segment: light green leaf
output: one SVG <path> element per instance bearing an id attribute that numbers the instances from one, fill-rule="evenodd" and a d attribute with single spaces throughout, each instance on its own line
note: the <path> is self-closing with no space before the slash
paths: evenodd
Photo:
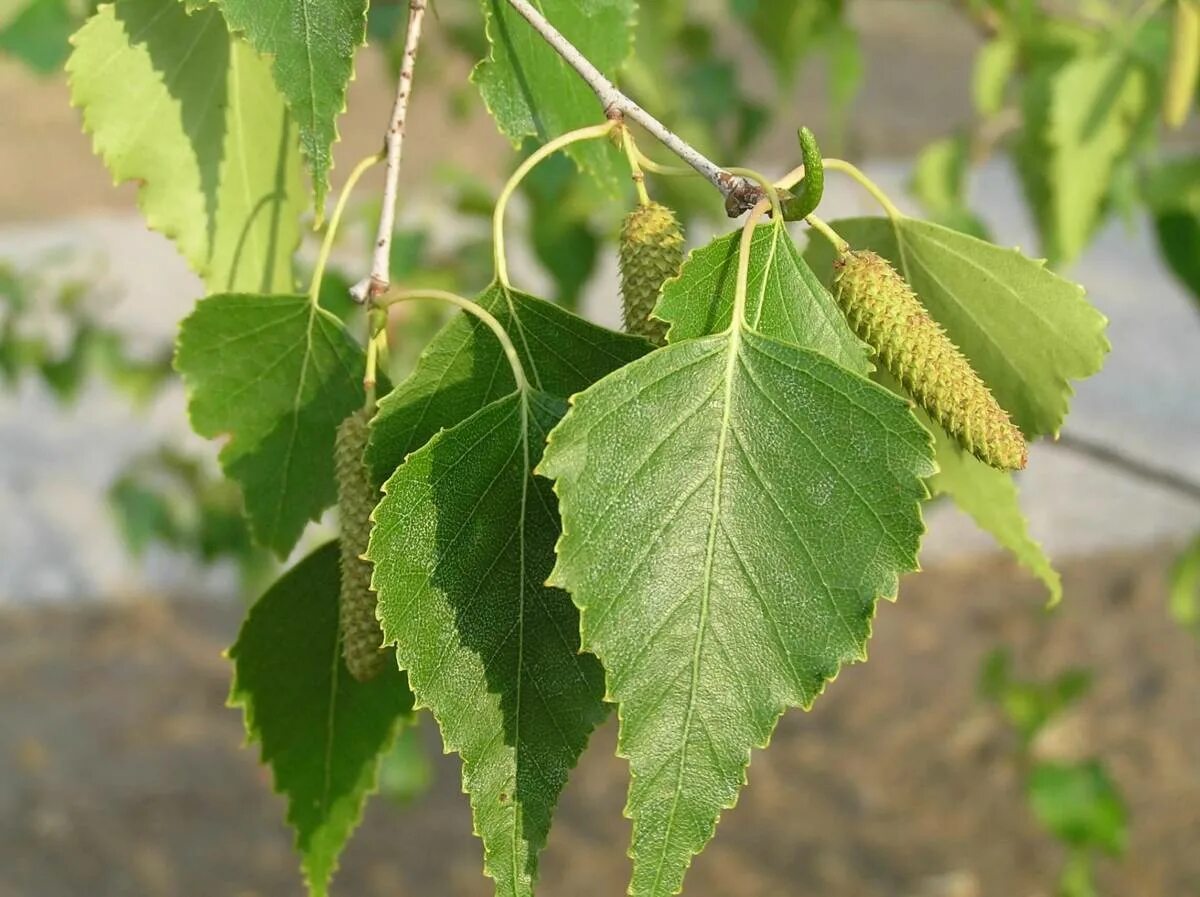
<path id="1" fill-rule="evenodd" d="M 1058 839 L 1073 848 L 1097 848 L 1114 855 L 1123 854 L 1127 841 L 1127 810 L 1118 790 L 1102 765 L 1095 760 L 1079 763 L 1042 762 L 1035 765 L 1029 776 L 1028 793 L 1035 814 L 1044 826 Z"/>
<path id="2" fill-rule="evenodd" d="M 544 846 L 554 805 L 593 728 L 604 718 L 602 670 L 593 657 L 579 653 L 578 616 L 567 595 L 544 584 L 553 564 L 559 522 L 550 483 L 532 476 L 547 433 L 565 411 L 565 401 L 531 390 L 502 397 L 433 439 L 408 459 L 385 484 L 369 549 L 385 641 L 395 643 L 400 666 L 407 670 L 419 705 L 430 708 L 439 722 L 447 748 L 462 755 L 464 790 L 470 795 L 475 827 L 485 846 L 485 870 L 495 881 L 498 895 L 532 895 L 539 850 Z"/>
<path id="3" fill-rule="evenodd" d="M 312 177 L 318 221 L 322 217 L 332 163 L 332 146 L 338 139 L 337 118 L 345 109 L 347 85 L 353 76 L 354 52 L 365 43 L 367 0 L 339 0 L 330 3 L 313 0 L 216 0 L 233 32 L 241 34 L 261 53 L 270 58 L 274 79 L 298 125 L 300 140 Z"/>
<path id="4" fill-rule="evenodd" d="M 1113 175 L 1140 132 L 1150 93 L 1144 72 L 1121 50 L 1107 52 L 1083 55 L 1057 69 L 1037 71 L 1028 81 L 1024 95 L 1025 129 L 1016 156 L 1043 239 L 1043 250 L 1056 263 L 1070 263 L 1086 247 L 1101 222 Z"/>
<path id="5" fill-rule="evenodd" d="M 333 452 L 336 428 L 349 413 L 363 405 L 361 349 L 338 320 L 303 296 L 227 294 L 203 299 L 181 326 L 175 361 L 189 391 L 189 412 L 194 431 L 209 438 L 229 437 L 219 457 L 227 475 L 242 485 L 246 509 L 257 542 L 286 557 L 308 522 L 334 503 Z"/>
<path id="6" fill-rule="evenodd" d="M 439 429 L 452 427 L 493 401 L 512 392 L 516 386 L 502 349 L 492 333 L 473 316 L 463 314 L 452 319 L 424 350 L 413 373 L 380 401 L 378 413 L 373 422 L 367 458 L 378 482 L 386 480 L 408 455 L 429 441 Z M 512 337 L 531 383 L 540 390 L 565 398 L 648 351 L 651 345 L 643 339 L 604 329 L 545 301 L 494 283 L 477 300 L 480 306 L 494 315 Z"/>
<path id="7" fill-rule="evenodd" d="M 1172 568 L 1169 581 L 1169 606 L 1173 617 L 1182 626 L 1200 638 L 1200 536 L 1197 536 L 1185 550 L 1180 554 Z"/>
<path id="8" fill-rule="evenodd" d="M 380 756 L 389 749 L 402 722 L 409 718 L 413 700 L 403 675 L 393 668 L 367 684 L 357 682 L 343 665 L 338 635 L 339 554 L 336 542 L 323 546 L 283 575 L 252 607 L 229 654 L 235 669 L 229 705 L 243 707 L 249 740 L 261 742 L 261 761 L 272 768 L 275 789 L 288 799 L 288 821 L 296 833 L 296 843 L 310 895 L 325 896 L 341 850 L 359 822 L 366 799 L 375 790 Z"/>
<path id="9" fill-rule="evenodd" d="M 731 0 L 730 4 L 735 14 L 745 25 L 759 47 L 771 62 L 781 86 L 787 87 L 793 83 L 801 61 L 817 42 L 831 29 L 840 23 L 843 6 L 842 0 L 741 0 Z"/>
<path id="10" fill-rule="evenodd" d="M 610 698 L 621 706 L 620 754 L 630 759 L 632 779 L 626 811 L 634 819 L 632 895 L 656 897 L 678 893 L 690 858 L 711 839 L 720 811 L 734 805 L 753 747 L 765 746 L 780 714 L 789 706 L 809 706 L 843 663 L 863 659 L 877 598 L 895 595 L 899 574 L 914 568 L 922 527 L 919 505 L 927 493 L 921 478 L 933 473 L 928 435 L 898 397 L 819 354 L 776 341 L 743 327 L 668 345 L 606 377 L 573 399 L 573 408 L 551 436 L 539 471 L 555 479 L 564 527 L 551 583 L 568 589 L 582 613 L 582 646 L 602 659 Z"/>
<path id="11" fill-rule="evenodd" d="M 935 141 L 928 145 L 918 154 L 909 186 L 910 190 L 931 217 L 946 227 L 986 239 L 985 226 L 968 206 L 967 183 L 970 161 L 969 141 L 964 134 Z"/>
<path id="12" fill-rule="evenodd" d="M 94 147 L 118 182 L 139 181 L 139 203 L 149 226 L 174 240 L 183 256 L 212 291 L 287 291 L 293 288 L 291 258 L 299 239 L 299 217 L 305 206 L 294 127 L 271 80 L 267 64 L 243 43 L 231 38 L 217 9 L 203 9 L 189 14 L 181 3 L 164 0 L 125 0 L 102 8 L 73 36 L 74 50 L 67 64 L 73 104 L 81 108 L 85 129 L 93 135 Z"/>
<path id="13" fill-rule="evenodd" d="M 978 114 L 985 117 L 996 115 L 1003 108 L 1006 89 L 1016 69 L 1019 48 L 1016 42 L 1006 37 L 997 37 L 985 44 L 977 54 L 972 79 L 972 95 L 975 109 Z"/>
<path id="14" fill-rule="evenodd" d="M 832 225 L 854 247 L 871 249 L 889 259 L 907 279 L 933 317 L 942 325 L 1026 436 L 1058 433 L 1065 417 L 1073 390 L 1070 380 L 1087 378 L 1099 370 L 1110 347 L 1104 333 L 1107 319 L 1084 300 L 1084 289 L 1055 275 L 1040 262 L 939 225 L 910 218 L 897 219 L 865 218 L 838 221 Z M 814 269 L 827 277 L 831 272 L 832 251 L 825 240 L 812 241 L 807 256 Z"/>
<path id="15" fill-rule="evenodd" d="M 929 483 L 934 495 L 946 494 L 983 529 L 1047 586 L 1052 606 L 1062 599 L 1061 579 L 1042 547 L 1029 533 L 1028 524 L 1019 506 L 1017 488 L 1012 474 L 992 468 L 962 449 L 932 421 L 926 421 L 926 425 L 935 436 L 935 457 L 939 470 Z"/>
<path id="16" fill-rule="evenodd" d="M 798 251 L 782 222 L 759 224 L 752 239 L 746 312 L 749 325 L 760 333 L 796 346 L 820 352 L 847 368 L 863 373 L 870 371 L 865 345 L 852 333 L 838 305 Z M 666 283 L 653 315 L 671 324 L 667 339 L 674 343 L 715 333 L 728 328 L 734 301 L 740 232 L 740 228 L 690 253 L 677 277 Z"/>
<path id="17" fill-rule="evenodd" d="M 534 137 L 542 143 L 570 130 L 599 123 L 604 115 L 591 89 L 505 0 L 483 0 L 490 56 L 478 64 L 472 76 L 501 131 L 518 147 L 525 137 Z M 613 79 L 631 52 L 635 0 L 538 0 L 537 7 L 600 71 Z M 620 185 L 620 157 L 606 141 L 589 141 L 568 147 L 566 152 L 584 169 L 611 191 Z"/>

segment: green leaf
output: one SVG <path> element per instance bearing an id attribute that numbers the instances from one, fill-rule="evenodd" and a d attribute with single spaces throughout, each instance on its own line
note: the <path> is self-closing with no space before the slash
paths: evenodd
<path id="1" fill-rule="evenodd" d="M 325 896 L 341 849 L 359 822 L 367 796 L 375 790 L 380 756 L 388 751 L 402 722 L 410 717 L 413 699 L 402 673 L 392 668 L 368 684 L 356 682 L 342 661 L 338 635 L 339 555 L 336 541 L 315 551 L 286 573 L 253 605 L 229 654 L 235 673 L 228 703 L 243 707 L 249 740 L 261 742 L 261 761 L 272 768 L 275 790 L 288 799 L 288 821 L 296 833 L 296 844 L 310 896 Z"/>
<path id="2" fill-rule="evenodd" d="M 1055 264 L 1072 262 L 1090 241 L 1102 219 L 1111 182 L 1120 160 L 1127 154 L 1140 131 L 1150 95 L 1144 72 L 1123 51 L 1115 51 L 1084 55 L 1058 68 L 1036 71 L 1027 82 L 1024 98 L 1025 129 L 1017 150 L 1017 159 L 1043 239 L 1043 249 Z"/>
<path id="3" fill-rule="evenodd" d="M 69 37 L 73 26 L 71 13 L 66 0 L 30 0 L 0 31 L 0 51 L 12 55 L 38 74 L 47 75 L 59 70 L 69 53 Z"/>
<path id="4" fill-rule="evenodd" d="M 189 14 L 181 3 L 164 0 L 125 0 L 102 8 L 73 36 L 74 50 L 67 64 L 73 104 L 82 108 L 85 129 L 93 135 L 94 147 L 118 182 L 139 181 L 139 203 L 149 226 L 171 238 L 210 291 L 286 291 L 293 288 L 291 258 L 299 239 L 299 217 L 305 206 L 293 125 L 271 81 L 267 64 L 242 42 L 231 39 L 217 9 L 203 9 Z"/>
<path id="5" fill-rule="evenodd" d="M 516 389 L 509 365 L 495 336 L 473 316 L 456 315 L 425 348 L 413 373 L 379 402 L 366 457 L 378 482 L 386 480 L 408 455 L 429 441 L 440 429 L 454 426 L 491 402 Z M 566 399 L 612 371 L 645 354 L 651 347 L 645 340 L 601 328 L 543 300 L 493 283 L 477 300 L 480 306 L 493 314 L 512 337 L 532 385 L 543 391 Z"/>
<path id="6" fill-rule="evenodd" d="M 309 519 L 315 519 L 337 499 L 333 470 L 333 449 L 337 425 L 352 411 L 363 405 L 362 373 L 364 364 L 361 350 L 338 320 L 303 296 L 227 294 L 205 298 L 182 324 L 175 361 L 189 392 L 189 413 L 194 431 L 209 438 L 229 437 L 219 456 L 226 474 L 240 483 L 255 539 L 282 557 L 291 551 Z"/>
<path id="7" fill-rule="evenodd" d="M 500 895 L 531 895 L 539 850 L 545 845 L 553 806 L 592 730 L 604 717 L 602 670 L 593 657 L 579 653 L 578 616 L 567 595 L 544 584 L 553 564 L 558 518 L 551 484 L 532 475 L 547 433 L 565 411 L 565 402 L 532 389 L 501 398 L 432 440 L 408 459 L 385 484 L 369 549 L 385 640 L 396 644 L 399 663 L 408 672 L 419 706 L 429 707 L 439 722 L 447 748 L 462 755 L 464 790 L 470 795 L 476 830 L 485 846 L 485 868 Z"/>
<path id="8" fill-rule="evenodd" d="M 946 494 L 984 530 L 1045 584 L 1049 592 L 1051 605 L 1056 604 L 1062 599 L 1061 579 L 1042 547 L 1029 533 L 1028 524 L 1019 505 L 1016 485 L 1012 474 L 992 468 L 962 449 L 932 421 L 926 421 L 926 425 L 934 435 L 936 460 L 939 470 L 929 483 L 933 495 Z"/>
<path id="9" fill-rule="evenodd" d="M 1200 536 L 1197 536 L 1179 556 L 1172 568 L 1169 581 L 1169 605 L 1172 616 L 1182 626 L 1200 638 Z"/>
<path id="10" fill-rule="evenodd" d="M 491 54 L 477 65 L 472 78 L 501 131 L 518 147 L 526 137 L 534 137 L 542 143 L 573 129 L 599 123 L 604 115 L 591 89 L 505 0 L 483 0 Z M 631 52 L 635 0 L 538 0 L 537 7 L 601 72 L 613 79 Z M 621 159 L 607 141 L 589 141 L 568 147 L 566 153 L 612 192 L 621 184 Z"/>
<path id="11" fill-rule="evenodd" d="M 1200 155 L 1169 160 L 1155 168 L 1148 174 L 1143 188 L 1144 198 L 1152 214 L 1162 256 L 1179 281 L 1190 290 L 1200 309 Z"/>
<path id="12" fill-rule="evenodd" d="M 928 436 L 900 398 L 815 352 L 784 344 L 741 326 L 666 346 L 606 377 L 573 399 L 571 411 L 552 433 L 539 471 L 555 479 L 564 527 L 551 583 L 568 589 L 582 614 L 582 647 L 598 655 L 606 670 L 608 697 L 620 705 L 619 753 L 630 759 L 632 778 L 626 812 L 634 819 L 632 896 L 677 894 L 690 859 L 712 836 L 719 814 L 735 802 L 753 747 L 765 746 L 780 714 L 789 706 L 809 706 L 843 663 L 863 659 L 877 597 L 895 595 L 900 573 L 914 568 L 922 527 L 919 505 L 927 494 L 921 478 L 933 474 Z"/>
<path id="13" fill-rule="evenodd" d="M 1127 811 L 1118 791 L 1103 767 L 1096 760 L 1080 763 L 1041 762 L 1035 766 L 1029 777 L 1028 792 L 1033 809 L 1040 822 L 1060 840 L 1074 848 L 1097 848 L 1114 855 L 1123 854 L 1127 840 Z"/>
<path id="14" fill-rule="evenodd" d="M 944 226 L 985 239 L 986 229 L 978 217 L 968 208 L 967 179 L 970 162 L 969 140 L 964 134 L 936 141 L 923 149 L 916 159 L 909 188 L 932 218 Z"/>
<path id="15" fill-rule="evenodd" d="M 355 51 L 365 42 L 367 0 L 339 0 L 335 2 L 316 2 L 312 0 L 216 0 L 231 30 L 244 36 L 254 48 L 270 59 L 274 79 L 298 125 L 300 140 L 312 177 L 318 221 L 322 218 L 332 165 L 332 146 L 338 139 L 337 118 L 345 109 L 347 86 L 352 77 Z"/>
<path id="16" fill-rule="evenodd" d="M 925 306 L 965 355 L 1021 430 L 1029 437 L 1059 432 L 1073 392 L 1070 380 L 1087 378 L 1099 370 L 1110 347 L 1104 333 L 1107 319 L 1084 300 L 1084 289 L 1055 275 L 1040 262 L 1029 259 L 1016 250 L 1008 250 L 933 223 L 907 218 L 898 219 L 864 218 L 834 222 L 835 229 L 856 248 L 870 248 L 892 262 L 912 286 Z M 825 240 L 812 241 L 807 256 L 812 267 L 826 276 L 831 273 L 832 251 Z"/>
<path id="17" fill-rule="evenodd" d="M 746 313 L 749 325 L 758 332 L 795 346 L 821 352 L 844 367 L 863 373 L 870 371 L 865 345 L 852 333 L 838 305 L 799 252 L 782 222 L 760 224 L 752 237 Z M 666 283 L 653 315 L 671 324 L 667 339 L 674 343 L 716 333 L 728 327 L 734 302 L 739 244 L 742 235 L 741 228 L 689 253 L 678 277 Z"/>
<path id="18" fill-rule="evenodd" d="M 977 54 L 972 79 L 972 96 L 976 112 L 985 117 L 997 115 L 1003 107 L 1006 89 L 1016 69 L 1019 47 L 1011 38 L 997 37 L 985 44 Z"/>
<path id="19" fill-rule="evenodd" d="M 731 6 L 736 16 L 743 22 L 758 45 L 772 64 L 781 86 L 787 87 L 793 83 L 800 63 L 807 53 L 831 28 L 839 23 L 843 7 L 842 0 L 732 0 Z"/>

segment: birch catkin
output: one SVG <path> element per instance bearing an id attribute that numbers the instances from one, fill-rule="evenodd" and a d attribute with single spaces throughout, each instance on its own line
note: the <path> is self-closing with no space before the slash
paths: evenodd
<path id="1" fill-rule="evenodd" d="M 653 201 L 635 208 L 626 218 L 621 231 L 619 257 L 624 320 L 626 332 L 643 336 L 660 346 L 665 342 L 668 325 L 650 316 L 663 285 L 668 279 L 677 275 L 682 265 L 684 237 L 678 220 L 670 209 Z"/>
<path id="2" fill-rule="evenodd" d="M 341 588 L 339 610 L 343 655 L 348 669 L 358 681 L 368 681 L 383 672 L 389 660 L 387 652 L 381 649 L 383 636 L 376 614 L 376 595 L 370 588 L 372 565 L 361 557 L 367 550 L 371 527 L 370 514 L 380 498 L 362 458 L 369 435 L 369 414 L 365 409 L 348 416 L 339 427 L 335 447 L 335 465 L 341 533 Z"/>
<path id="3" fill-rule="evenodd" d="M 903 277 L 884 259 L 873 252 L 852 250 L 844 252 L 835 262 L 834 293 L 855 332 L 874 349 L 883 367 L 899 380 L 911 395 L 947 432 L 976 457 L 995 468 L 1007 470 L 1024 469 L 1028 456 L 1024 437 L 997 402 L 992 393 L 938 323 L 933 320 Z"/>

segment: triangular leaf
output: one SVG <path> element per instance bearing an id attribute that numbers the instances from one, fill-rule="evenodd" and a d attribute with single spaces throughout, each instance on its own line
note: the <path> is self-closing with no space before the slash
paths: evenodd
<path id="1" fill-rule="evenodd" d="M 572 129 L 594 124 L 604 116 L 594 93 L 571 67 L 549 46 L 515 9 L 503 0 L 484 0 L 490 55 L 477 66 L 472 76 L 501 131 L 519 146 L 525 137 L 535 137 L 542 143 Z M 539 0 L 538 10 L 608 77 L 613 78 L 632 50 L 635 0 Z M 619 155 L 603 141 L 590 141 L 569 146 L 565 152 L 609 189 L 615 190 L 619 183 Z"/>
<path id="2" fill-rule="evenodd" d="M 565 402 L 532 390 L 500 398 L 449 430 L 440 433 L 407 460 L 385 484 L 368 553 L 375 566 L 374 584 L 386 643 L 395 643 L 400 666 L 407 670 L 419 705 L 430 708 L 439 722 L 447 748 L 462 754 L 464 790 L 470 795 L 476 831 L 485 845 L 485 868 L 500 895 L 531 895 L 539 850 L 544 846 L 554 805 L 591 732 L 604 716 L 602 672 L 594 657 L 579 653 L 578 614 L 567 595 L 544 584 L 553 564 L 559 525 L 551 484 L 532 475 L 546 435 L 565 410 Z"/>
<path id="3" fill-rule="evenodd" d="M 272 768 L 276 790 L 288 798 L 288 822 L 295 830 L 304 874 L 312 897 L 324 897 L 340 851 L 359 822 L 367 796 L 375 790 L 380 756 L 390 748 L 401 722 L 410 715 L 413 700 L 403 675 L 393 668 L 366 685 L 355 680 L 344 666 L 338 638 L 339 553 L 336 542 L 323 546 L 282 576 L 252 607 L 229 654 L 235 668 L 229 703 L 243 708 L 249 739 L 261 742 L 261 761 Z"/>
<path id="4" fill-rule="evenodd" d="M 933 223 L 909 218 L 896 219 L 866 218 L 834 222 L 835 229 L 856 248 L 870 248 L 892 262 L 913 287 L 923 303 L 965 355 L 1021 430 L 1028 436 L 1058 433 L 1067 412 L 1073 380 L 1089 377 L 1099 370 L 1110 347 L 1104 333 L 1107 319 L 1084 300 L 1084 289 L 1063 279 L 1016 250 L 1008 250 Z M 815 271 L 831 274 L 832 250 L 824 239 L 811 242 L 807 256 Z"/>
<path id="5" fill-rule="evenodd" d="M 761 333 L 800 347 L 820 352 L 845 367 L 865 374 L 869 369 L 865 345 L 853 334 L 836 302 L 800 254 L 782 222 L 759 224 L 752 239 L 748 276 L 747 317 L 750 326 Z M 729 326 L 734 300 L 739 245 L 741 229 L 716 239 L 689 254 L 678 276 L 667 283 L 653 315 L 671 324 L 667 339 L 673 343 L 719 332 Z"/>
<path id="6" fill-rule="evenodd" d="M 231 38 L 217 9 L 202 9 L 189 14 L 183 4 L 169 0 L 122 0 L 120 4 L 102 6 L 73 38 L 75 48 L 67 65 L 73 104 L 81 108 L 85 127 L 93 136 L 95 148 L 118 182 L 139 181 L 139 203 L 149 226 L 171 238 L 210 291 L 287 291 L 293 288 L 291 258 L 299 239 L 299 216 L 307 204 L 302 188 L 294 127 L 271 79 L 268 65 L 245 43 Z"/>
<path id="7" fill-rule="evenodd" d="M 490 402 L 512 392 L 516 387 L 506 358 L 494 335 L 475 317 L 463 314 L 452 319 L 425 348 L 413 373 L 379 402 L 379 411 L 373 422 L 367 459 L 379 483 L 387 479 L 409 453 L 424 445 L 438 430 L 458 424 Z M 648 352 L 651 346 L 645 340 L 604 329 L 545 301 L 494 283 L 476 301 L 494 316 L 511 335 L 533 387 L 564 398 L 583 389 L 601 377 Z"/>
<path id="8" fill-rule="evenodd" d="M 985 531 L 1046 585 L 1052 605 L 1058 603 L 1062 596 L 1061 577 L 1052 565 L 1043 548 L 1029 533 L 1027 521 L 1019 505 L 1017 488 L 1012 474 L 992 468 L 962 449 L 933 422 L 927 420 L 926 425 L 934 435 L 938 472 L 930 481 L 930 488 L 934 495 L 946 494 Z"/>
<path id="9" fill-rule="evenodd" d="M 843 663 L 863 658 L 877 597 L 895 595 L 899 574 L 914 568 L 922 527 L 919 503 L 927 495 L 922 478 L 933 473 L 928 435 L 897 396 L 821 356 L 738 327 L 724 333 L 672 344 L 617 371 L 573 399 L 573 409 L 551 435 L 540 470 L 556 480 L 564 530 L 551 583 L 567 588 L 581 611 L 583 647 L 598 655 L 605 666 L 609 697 L 621 706 L 620 753 L 630 759 L 632 778 L 627 809 L 634 821 L 632 895 L 656 897 L 678 893 L 690 858 L 711 838 L 720 811 L 736 801 L 752 747 L 765 745 L 780 714 L 789 706 L 809 706 Z"/>
<path id="10" fill-rule="evenodd" d="M 1070 263 L 1086 247 L 1101 221 L 1114 170 L 1139 135 L 1150 94 L 1145 74 L 1122 48 L 1104 52 L 1084 54 L 1059 67 L 1038 69 L 1027 81 L 1024 98 L 1025 127 L 1015 155 L 1042 235 L 1043 251 L 1056 263 Z"/>
<path id="11" fill-rule="evenodd" d="M 300 140 L 312 177 L 318 220 L 322 216 L 332 162 L 332 146 L 338 140 L 337 119 L 345 108 L 347 86 L 352 77 L 354 53 L 365 42 L 367 0 L 343 0 L 317 3 L 310 0 L 216 0 L 233 32 L 244 35 L 251 45 L 270 59 L 275 81 L 298 125 Z"/>
<path id="12" fill-rule="evenodd" d="M 333 449 L 337 425 L 364 402 L 362 351 L 337 319 L 303 296 L 224 294 L 203 299 L 181 327 L 175 362 L 190 393 L 189 412 L 194 431 L 209 438 L 230 437 L 219 456 L 226 474 L 241 484 L 254 538 L 283 557 L 291 551 L 309 519 L 315 519 L 337 499 L 333 474 Z"/>

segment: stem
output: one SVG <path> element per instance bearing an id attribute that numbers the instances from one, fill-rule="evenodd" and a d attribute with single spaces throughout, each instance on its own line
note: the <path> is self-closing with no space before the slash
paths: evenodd
<path id="1" fill-rule="evenodd" d="M 811 214 L 804 219 L 811 227 L 823 236 L 832 244 L 839 255 L 848 251 L 850 247 L 847 241 L 843 238 L 828 224 L 825 221 L 814 214 Z"/>
<path id="2" fill-rule="evenodd" d="M 518 185 L 537 164 L 560 149 L 573 143 L 603 137 L 609 134 L 616 125 L 616 121 L 611 120 L 602 124 L 578 129 L 564 134 L 540 147 L 521 164 L 509 179 L 496 201 L 493 217 L 493 247 L 496 279 L 506 288 L 511 286 L 508 276 L 504 242 L 503 223 L 507 205 Z"/>
<path id="3" fill-rule="evenodd" d="M 374 406 L 376 397 L 377 364 L 378 360 L 378 341 L 373 337 L 367 340 L 365 373 L 363 379 L 365 398 L 365 407 L 369 409 Z"/>
<path id="4" fill-rule="evenodd" d="M 379 152 L 360 161 L 351 172 L 340 193 L 332 215 L 329 220 L 314 269 L 308 293 L 313 304 L 318 304 L 318 298 L 324 273 L 346 204 L 353 189 L 366 170 L 384 158 L 383 152 Z"/>
<path id="5" fill-rule="evenodd" d="M 638 153 L 632 136 L 628 128 L 622 127 L 621 132 L 622 143 L 631 171 L 631 175 L 638 195 L 639 203 L 643 206 L 650 205 L 650 198 L 645 186 L 645 177 L 638 160 Z"/>
<path id="6" fill-rule="evenodd" d="M 409 17 L 396 97 L 388 129 L 385 136 L 385 147 L 387 163 L 385 186 L 370 275 L 351 289 L 351 294 L 359 303 L 386 291 L 390 281 L 390 257 L 392 237 L 394 231 L 400 169 L 410 95 L 427 0 L 409 0 Z"/>
<path id="7" fill-rule="evenodd" d="M 748 273 L 754 232 L 760 219 L 771 207 L 769 201 L 763 199 L 751 211 L 743 228 L 739 246 L 738 266 L 736 274 L 734 302 L 731 317 L 730 328 L 739 328 L 746 325 L 745 312 L 748 289 Z"/>
<path id="8" fill-rule="evenodd" d="M 1103 443 L 1084 437 L 1064 433 L 1052 444 L 1112 468 L 1148 483 L 1176 493 L 1200 504 L 1200 482 L 1179 473 L 1128 455 L 1121 451 Z"/>
<path id="9" fill-rule="evenodd" d="M 669 129 L 660 121 L 623 93 L 527 0 L 508 0 L 509 5 L 518 12 L 560 57 L 577 72 L 593 91 L 609 117 L 619 116 L 631 119 L 642 126 L 664 145 L 713 184 L 726 199 L 726 207 L 731 217 L 737 217 L 755 205 L 763 194 L 744 178 L 722 169 Z"/>
<path id="10" fill-rule="evenodd" d="M 730 173 L 747 178 L 757 183 L 770 203 L 771 212 L 776 221 L 782 221 L 783 217 L 778 192 L 775 187 L 767 177 L 752 169 L 740 167 L 731 167 L 727 169 Z"/>
<path id="11" fill-rule="evenodd" d="M 374 299 L 377 307 L 385 308 L 397 303 L 425 299 L 430 299 L 449 303 L 473 315 L 490 328 L 500 343 L 512 369 L 513 376 L 518 390 L 524 392 L 529 386 L 522 363 L 512 342 L 500 322 L 485 309 L 476 303 L 444 290 L 433 289 L 402 290 L 392 290 Z"/>
<path id="12" fill-rule="evenodd" d="M 869 178 L 856 166 L 848 161 L 837 159 L 824 159 L 823 163 L 826 170 L 838 171 L 849 176 L 855 180 L 872 195 L 885 211 L 890 218 L 894 220 L 905 217 L 881 188 Z"/>
<path id="13" fill-rule="evenodd" d="M 694 176 L 698 174 L 695 170 L 687 167 L 663 165 L 646 156 L 635 143 L 635 149 L 640 167 L 657 175 L 678 177 L 683 176 Z"/>

